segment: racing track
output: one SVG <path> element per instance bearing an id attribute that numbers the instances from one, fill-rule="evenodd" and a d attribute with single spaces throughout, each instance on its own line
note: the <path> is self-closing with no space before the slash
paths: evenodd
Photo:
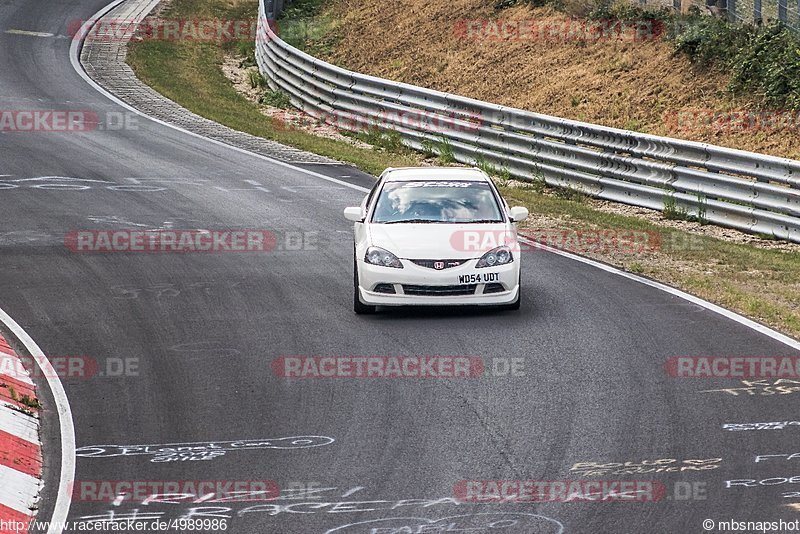
<path id="1" fill-rule="evenodd" d="M 798 394 L 749 397 L 699 391 L 741 385 L 735 380 L 677 380 L 664 374 L 664 360 L 675 355 L 798 355 L 796 350 L 694 303 L 563 256 L 544 252 L 526 254 L 522 277 L 528 296 L 520 313 L 453 311 L 402 311 L 363 318 L 352 314 L 351 235 L 341 209 L 361 200 L 359 191 L 141 119 L 137 130 L 75 133 L 0 133 L 0 229 L 0 306 L 25 328 L 48 356 L 83 355 L 98 359 L 139 358 L 139 376 L 64 380 L 74 418 L 77 446 L 226 442 L 298 436 L 330 437 L 333 443 L 307 448 L 234 450 L 205 461 L 155 462 L 147 455 L 77 458 L 76 481 L 275 480 L 286 491 L 277 503 L 114 505 L 106 502 L 72 502 L 70 519 L 102 514 L 156 513 L 150 517 L 175 518 L 198 506 L 215 506 L 218 514 L 231 517 L 228 532 L 263 534 L 392 531 L 455 515 L 517 512 L 518 525 L 493 532 L 700 532 L 702 519 L 795 519 L 799 513 L 784 505 L 800 500 L 781 496 L 797 487 L 790 484 L 725 489 L 724 480 L 800 476 L 800 459 L 754 463 L 755 454 L 797 453 L 798 428 L 728 433 L 721 424 L 795 420 Z M 67 21 L 90 18 L 107 0 L 7 0 L 0 4 L 0 109 L 88 109 L 96 112 L 125 111 L 90 87 L 70 66 Z M 672 497 L 675 482 L 705 482 L 707 499 L 650 503 L 564 503 L 457 506 L 437 498 L 452 497 L 454 484 L 463 479 L 565 479 L 576 461 L 633 462 L 661 459 L 723 459 L 718 469 L 602 478 L 661 480 Z M 263 254 L 75 254 L 64 247 L 64 235 L 72 230 L 170 227 L 318 232 L 317 250 Z M 525 377 L 484 377 L 472 380 L 286 380 L 273 376 L 269 362 L 281 355 L 374 355 L 463 355 L 525 359 Z M 57 422 L 52 410 L 47 425 L 50 463 L 41 517 L 46 520 L 57 490 Z M 345 167 L 316 167 L 319 171 L 365 187 L 371 179 Z M 7 34 L 8 29 L 53 33 L 54 37 Z M 469 520 L 472 528 L 504 516 L 479 516 Z M 304 495 L 287 488 L 329 488 Z M 150 185 L 151 191 L 125 191 L 129 185 Z"/>

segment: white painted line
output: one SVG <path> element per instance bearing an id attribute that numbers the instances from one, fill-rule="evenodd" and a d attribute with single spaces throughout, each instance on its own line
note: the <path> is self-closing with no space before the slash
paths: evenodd
<path id="1" fill-rule="evenodd" d="M 31 379 L 30 379 L 28 371 L 24 367 L 21 360 L 15 355 L 5 353 L 0 350 L 0 384 L 4 376 L 14 379 L 32 386 L 34 385 Z"/>
<path id="2" fill-rule="evenodd" d="M 4 32 L 4 33 L 8 34 L 29 36 L 40 37 L 53 37 L 54 35 L 53 33 L 41 32 L 28 31 L 24 30 L 11 29 Z"/>
<path id="3" fill-rule="evenodd" d="M 0 489 L 0 504 L 5 506 L 25 515 L 30 516 L 34 513 L 31 509 L 36 502 L 40 489 L 40 481 L 36 478 L 32 476 L 5 466 L 0 465 L 0 480 L 2 480 L 2 486 Z"/>
<path id="4" fill-rule="evenodd" d="M 632 273 L 627 272 L 607 264 L 554 248 L 520 237 L 520 241 L 530 245 L 583 263 L 665 292 L 690 302 L 756 331 L 796 350 L 800 351 L 800 341 L 794 339 L 739 314 L 670 286 Z"/>
<path id="5" fill-rule="evenodd" d="M 46 534 L 59 534 L 63 531 L 59 525 L 65 525 L 71 504 L 71 490 L 74 482 L 76 457 L 75 452 L 75 434 L 70 405 L 61 381 L 51 364 L 42 351 L 30 336 L 4 311 L 0 308 L 0 320 L 23 345 L 41 369 L 51 391 L 59 421 L 61 449 L 61 469 L 59 486 L 50 526 Z M 0 480 L 5 480 L 4 476 L 0 476 Z"/>
<path id="6" fill-rule="evenodd" d="M 39 441 L 37 418 L 26 415 L 6 405 L 0 405 L 0 430 L 31 443 L 38 445 Z"/>
<path id="7" fill-rule="evenodd" d="M 35 181 L 44 181 L 51 182 L 55 181 L 74 182 L 85 182 L 102 183 L 113 184 L 114 182 L 102 180 L 68 177 L 58 176 L 42 176 L 40 177 L 36 177 L 19 179 L 9 180 L 3 180 L 7 182 L 17 183 Z"/>
<path id="8" fill-rule="evenodd" d="M 309 175 L 319 179 L 338 184 L 361 192 L 368 193 L 369 189 L 340 180 L 287 163 L 222 142 L 190 131 L 148 115 L 121 100 L 106 90 L 89 77 L 80 64 L 80 51 L 85 37 L 96 21 L 109 11 L 126 0 L 115 0 L 88 20 L 81 28 L 71 44 L 70 51 L 70 61 L 75 71 L 96 90 L 117 104 L 140 116 L 144 117 L 154 122 L 192 136 L 238 152 L 262 159 L 276 165 Z"/>

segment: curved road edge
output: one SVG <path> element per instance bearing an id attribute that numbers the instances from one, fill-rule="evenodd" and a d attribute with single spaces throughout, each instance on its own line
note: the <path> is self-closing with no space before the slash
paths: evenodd
<path id="1" fill-rule="evenodd" d="M 71 491 L 74 481 L 76 462 L 75 450 L 76 446 L 74 427 L 70 405 L 62 383 L 51 363 L 30 335 L 4 311 L 0 308 L 0 322 L 4 327 L 24 348 L 36 364 L 47 383 L 58 420 L 61 453 L 60 458 L 60 472 L 56 498 L 51 517 L 48 521 L 50 525 L 46 534 L 59 534 L 63 531 L 60 525 L 65 524 L 71 504 Z"/>

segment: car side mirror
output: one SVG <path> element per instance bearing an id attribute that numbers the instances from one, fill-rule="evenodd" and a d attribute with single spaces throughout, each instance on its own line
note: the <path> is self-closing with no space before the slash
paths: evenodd
<path id="1" fill-rule="evenodd" d="M 513 222 L 520 222 L 526 220 L 529 216 L 529 211 L 526 207 L 517 206 L 510 209 L 510 216 Z"/>
<path id="2" fill-rule="evenodd" d="M 361 207 L 348 207 L 344 209 L 344 216 L 347 220 L 355 222 L 363 222 L 364 218 Z"/>

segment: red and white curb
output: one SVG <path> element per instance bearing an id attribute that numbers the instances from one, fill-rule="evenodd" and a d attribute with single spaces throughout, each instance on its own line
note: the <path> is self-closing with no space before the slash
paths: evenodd
<path id="1" fill-rule="evenodd" d="M 27 530 L 27 526 L 34 516 L 41 485 L 42 462 L 41 445 L 39 437 L 39 422 L 35 387 L 21 360 L 1 335 L 0 337 L 0 534 L 24 534 Z M 26 525 L 21 529 L 17 528 L 22 524 Z"/>

